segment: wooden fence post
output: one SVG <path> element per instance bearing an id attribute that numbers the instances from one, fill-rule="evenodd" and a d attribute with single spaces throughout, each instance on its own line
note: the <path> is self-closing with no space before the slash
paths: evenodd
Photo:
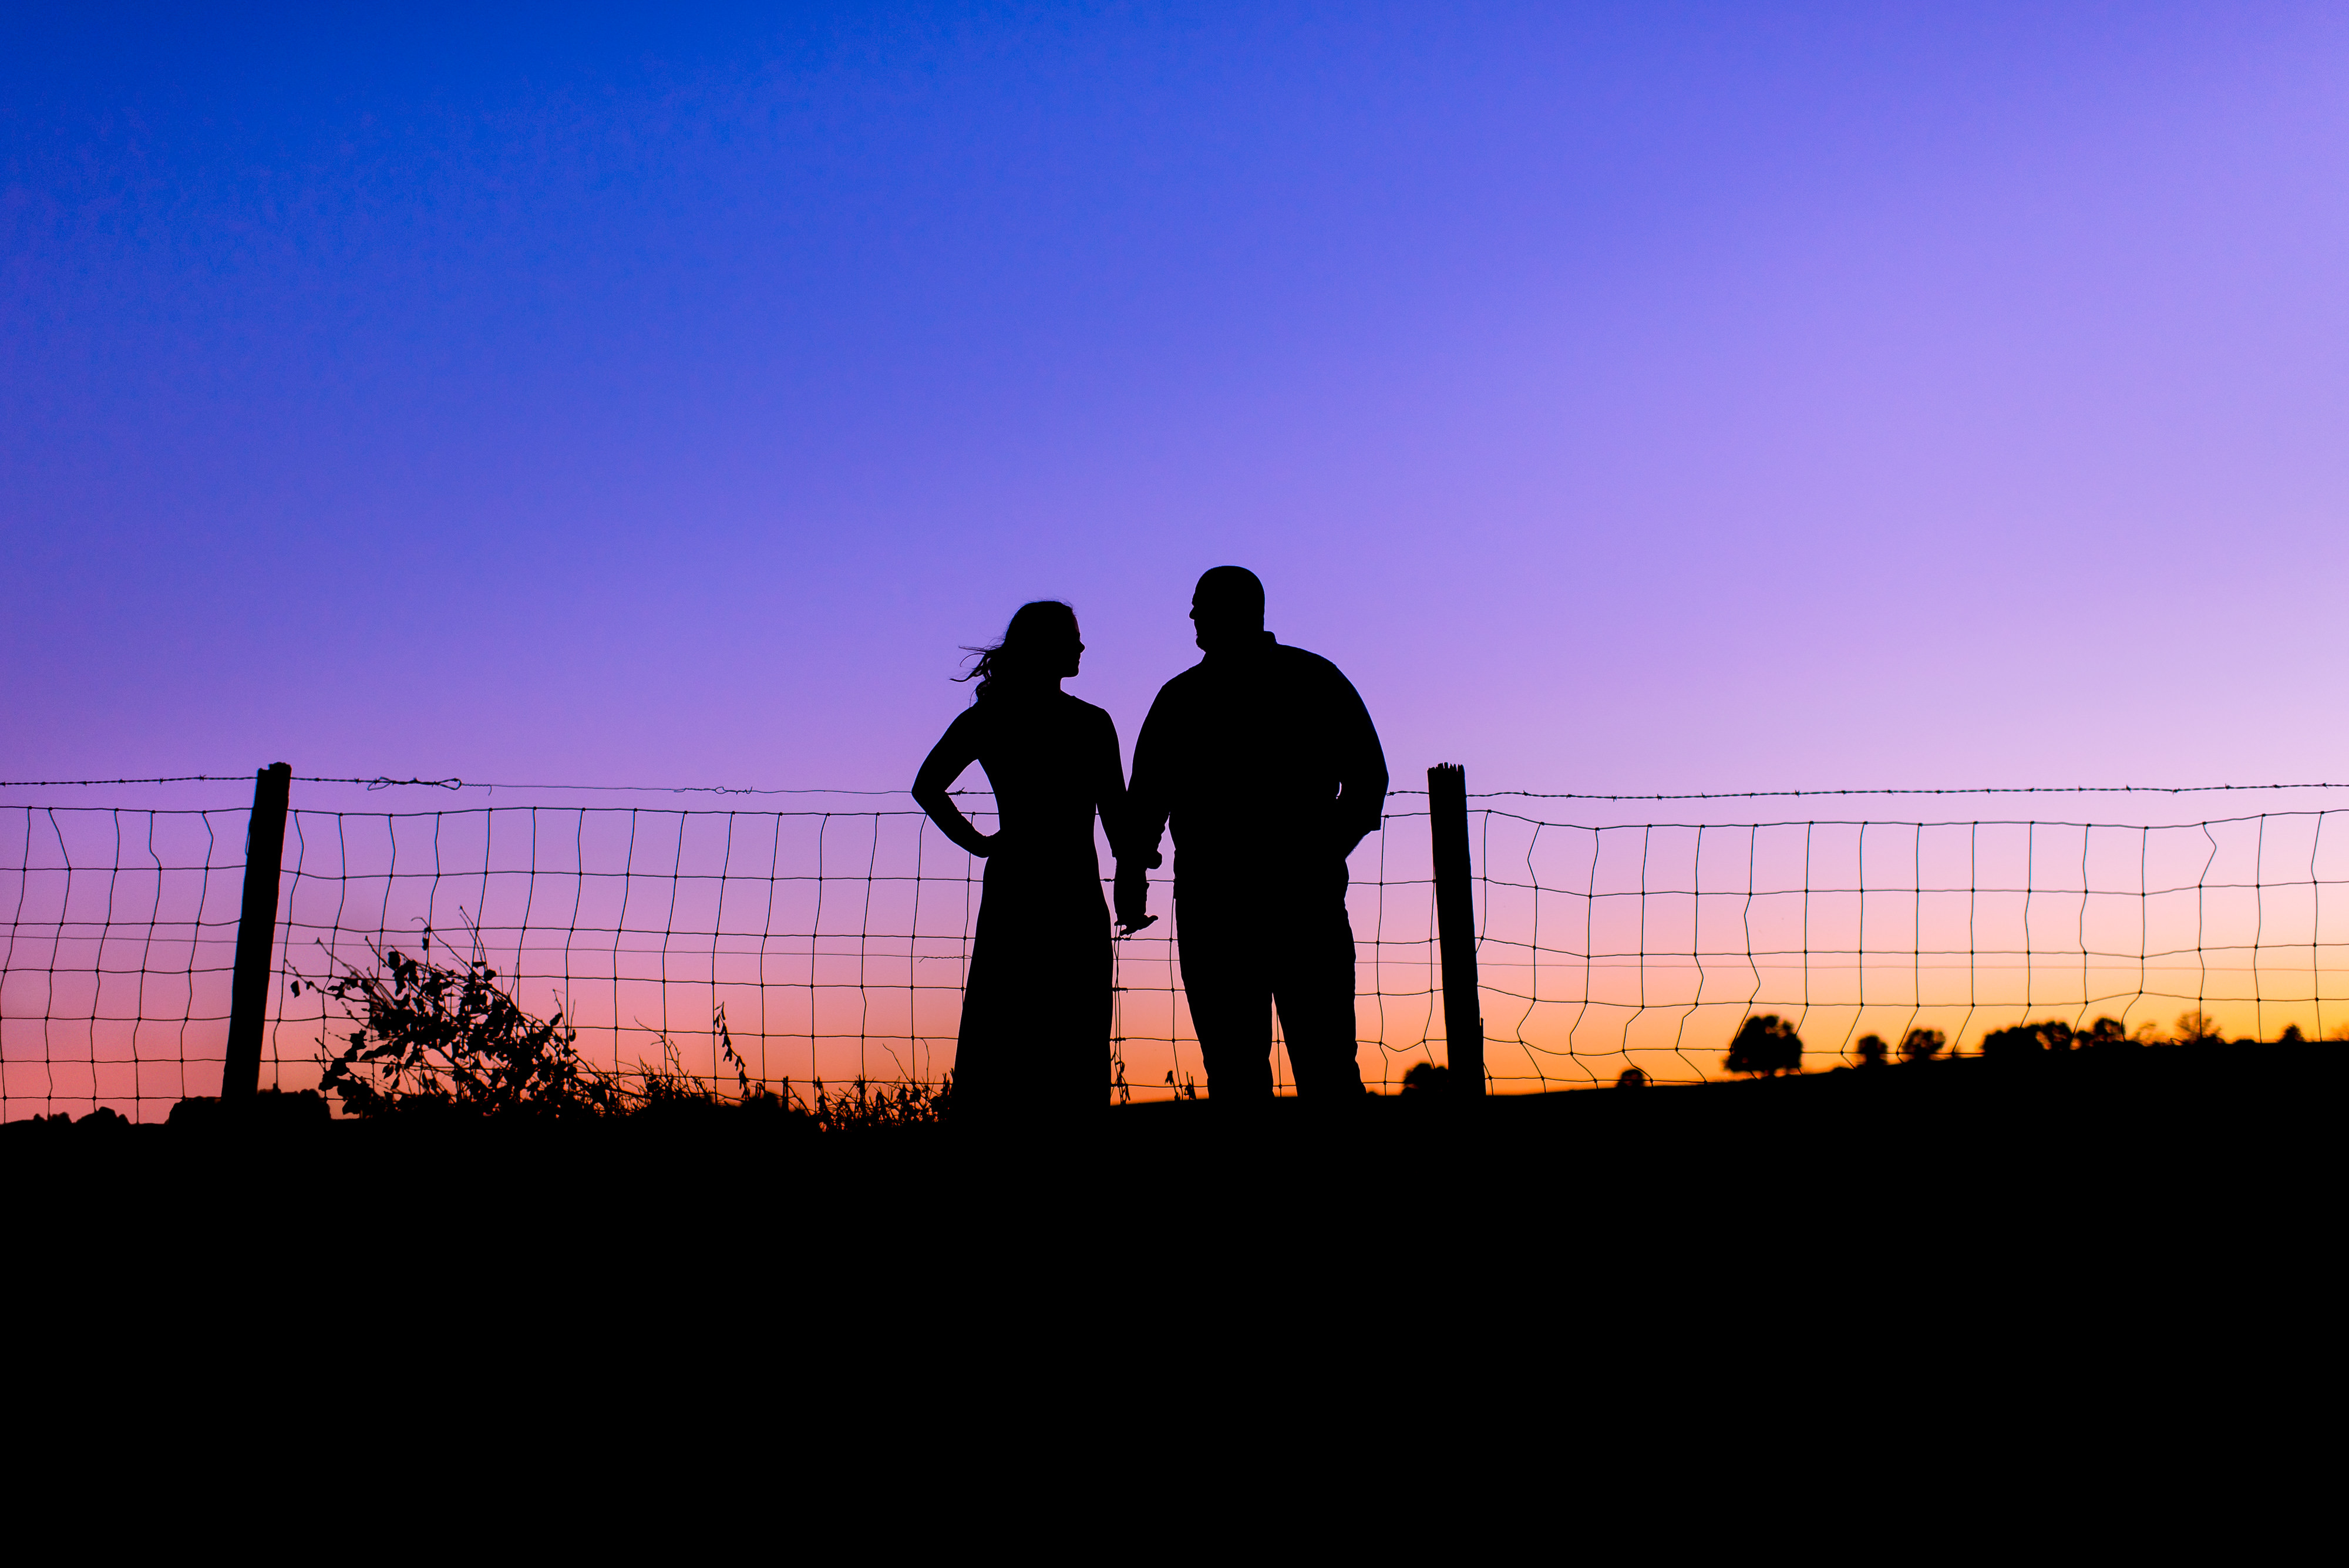
<path id="1" fill-rule="evenodd" d="M 1449 1088 L 1453 1094 L 1480 1096 L 1485 1093 L 1484 1032 L 1478 988 L 1474 900 L 1464 766 L 1440 763 L 1427 770 L 1432 846 L 1446 1032 Z"/>
<path id="2" fill-rule="evenodd" d="M 290 800 L 290 763 L 277 763 L 259 770 L 249 825 L 242 903 L 232 983 L 231 1015 L 221 1093 L 222 1101 L 247 1099 L 257 1093 L 264 1023 L 268 1007 L 285 824 Z"/>

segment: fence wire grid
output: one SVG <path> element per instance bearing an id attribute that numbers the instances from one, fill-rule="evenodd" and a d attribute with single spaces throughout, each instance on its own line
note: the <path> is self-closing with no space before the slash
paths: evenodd
<path id="1" fill-rule="evenodd" d="M 1861 1036 L 1938 1028 L 1965 1054 L 1991 1030 L 2041 1016 L 2163 1028 L 2191 1009 L 2230 1033 L 2335 1031 L 2349 1013 L 2342 976 L 2349 933 L 2349 827 L 2337 809 L 2278 811 L 2154 826 L 2046 820 L 1575 823 L 1530 815 L 1516 794 L 1470 800 L 1480 981 L 1490 1087 L 1505 1093 L 1606 1085 L 1635 1066 L 1658 1084 L 1720 1078 L 1726 1043 L 1749 1013 L 1777 1012 L 1798 1029 L 1811 1070 L 1844 1064 Z M 719 1055 L 719 1012 L 752 1079 L 769 1085 L 939 1080 L 949 1071 L 983 869 L 907 804 L 843 809 L 741 810 L 550 804 L 373 813 L 296 807 L 288 815 L 263 1082 L 307 1088 L 350 1025 L 316 984 L 389 950 L 482 953 L 529 1012 L 564 1014 L 588 1059 L 615 1073 L 674 1061 L 723 1091 L 739 1082 Z M 13 804 L 0 810 L 0 1118 L 109 1106 L 140 1120 L 220 1086 L 248 811 Z M 1423 798 L 1398 792 L 1383 825 L 1350 858 L 1364 1078 L 1391 1093 L 1413 1064 L 1445 1060 L 1428 822 Z M 1171 888 L 1152 891 L 1158 924 L 1118 943 L 1110 1097 L 1141 1100 L 1206 1086 L 1181 984 Z M 989 797 L 965 796 L 984 826 Z"/>

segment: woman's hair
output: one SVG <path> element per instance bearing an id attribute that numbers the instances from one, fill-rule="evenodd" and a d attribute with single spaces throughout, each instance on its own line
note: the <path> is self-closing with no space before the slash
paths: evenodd
<path id="1" fill-rule="evenodd" d="M 1023 605 L 1013 616 L 1001 640 L 991 646 L 965 648 L 973 657 L 967 670 L 955 680 L 977 682 L 976 694 L 984 698 L 994 677 L 1019 671 L 1045 648 L 1063 638 L 1074 641 L 1078 628 L 1073 607 L 1061 601 L 1035 601 Z"/>

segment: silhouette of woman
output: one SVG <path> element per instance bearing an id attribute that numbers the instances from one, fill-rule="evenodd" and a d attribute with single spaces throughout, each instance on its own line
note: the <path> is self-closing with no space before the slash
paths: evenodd
<path id="1" fill-rule="evenodd" d="M 1059 601 L 1039 601 L 1019 607 L 999 644 L 982 650 L 965 679 L 978 681 L 975 703 L 954 722 L 923 763 L 912 794 L 949 839 L 987 861 L 983 895 L 964 996 L 954 1080 L 957 1112 L 991 1117 L 1028 1114 L 1062 1121 L 1106 1105 L 1112 974 L 1111 928 L 1092 831 L 1096 811 L 1113 839 L 1122 827 L 1125 791 L 1115 726 L 1106 712 L 1061 691 L 1061 680 L 1078 672 L 1083 648 L 1073 609 Z M 995 794 L 999 829 L 984 835 L 959 810 L 947 791 L 974 760 L 981 765 Z"/>

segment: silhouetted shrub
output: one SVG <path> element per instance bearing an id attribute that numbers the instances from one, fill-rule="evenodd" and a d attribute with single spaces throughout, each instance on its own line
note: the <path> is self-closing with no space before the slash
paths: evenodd
<path id="1" fill-rule="evenodd" d="M 2305 1038 L 2300 1027 L 2295 1023 L 2286 1025 L 2277 1039 L 2279 1044 L 2302 1044 L 2306 1043 Z"/>
<path id="2" fill-rule="evenodd" d="M 1883 1065 L 1888 1059 L 1889 1050 L 1887 1043 L 1878 1035 L 1872 1033 L 1863 1036 L 1854 1044 L 1853 1053 L 1859 1065 L 1865 1067 Z"/>
<path id="3" fill-rule="evenodd" d="M 1638 1066 L 1629 1066 L 1619 1075 L 1615 1086 L 1620 1088 L 1640 1088 L 1649 1085 L 1650 1075 Z"/>
<path id="4" fill-rule="evenodd" d="M 1732 1043 L 1723 1063 L 1727 1071 L 1767 1076 L 1800 1070 L 1804 1044 L 1792 1024 L 1774 1014 L 1748 1016 Z"/>
<path id="5" fill-rule="evenodd" d="M 472 961 L 452 965 L 378 949 L 375 971 L 353 970 L 322 989 L 357 1010 L 347 1049 L 325 1062 L 325 1085 L 356 1116 L 454 1112 L 479 1115 L 593 1116 L 643 1115 L 663 1119 L 715 1113 L 771 1116 L 835 1132 L 939 1122 L 952 1107 L 952 1075 L 937 1087 L 910 1081 L 884 1086 L 860 1077 L 845 1089 L 831 1092 L 818 1080 L 805 1102 L 786 1078 L 778 1091 L 751 1083 L 719 1006 L 712 1016 L 719 1053 L 734 1078 L 740 1098 L 721 1094 L 718 1081 L 688 1073 L 673 1041 L 660 1033 L 661 1065 L 639 1061 L 635 1075 L 606 1074 L 584 1061 L 561 1014 L 544 1022 L 531 1016 L 499 983 L 477 947 Z"/>
<path id="6" fill-rule="evenodd" d="M 1406 1095 L 1423 1094 L 1442 1095 L 1447 1090 L 1449 1083 L 1449 1067 L 1424 1061 L 1414 1064 L 1405 1072 L 1402 1083 L 1402 1092 Z"/>
<path id="7" fill-rule="evenodd" d="M 559 1014 L 545 1022 L 530 1015 L 502 986 L 476 943 L 475 957 L 454 965 L 429 961 L 432 933 L 426 929 L 421 958 L 373 947 L 378 967 L 367 972 L 345 964 L 345 974 L 321 989 L 343 1002 L 356 1028 L 340 1054 L 320 1057 L 326 1071 L 321 1085 L 355 1115 L 370 1117 L 402 1109 L 443 1109 L 481 1114 L 554 1116 L 605 1115 L 622 1108 L 621 1092 L 614 1078 L 587 1064 L 576 1051 L 576 1033 Z"/>
<path id="8" fill-rule="evenodd" d="M 66 1138 L 80 1140 L 95 1137 L 110 1142 L 116 1135 L 129 1132 L 135 1125 L 110 1107 L 98 1106 L 77 1120 L 70 1112 L 40 1113 L 0 1122 L 0 1137 L 20 1147 L 26 1138 L 48 1144 Z"/>
<path id="9" fill-rule="evenodd" d="M 191 1096 L 175 1103 L 168 1117 L 168 1126 L 201 1131 L 229 1127 L 259 1127 L 285 1130 L 320 1127 L 331 1123 L 331 1109 L 317 1090 L 285 1091 L 273 1085 L 240 1099 L 224 1101 L 215 1096 Z"/>
<path id="10" fill-rule="evenodd" d="M 1941 1030 L 1927 1028 L 1910 1028 L 1904 1036 L 1900 1048 L 1900 1054 L 1904 1061 L 1920 1062 L 1930 1060 L 1939 1054 L 1947 1045 L 1947 1036 Z"/>

